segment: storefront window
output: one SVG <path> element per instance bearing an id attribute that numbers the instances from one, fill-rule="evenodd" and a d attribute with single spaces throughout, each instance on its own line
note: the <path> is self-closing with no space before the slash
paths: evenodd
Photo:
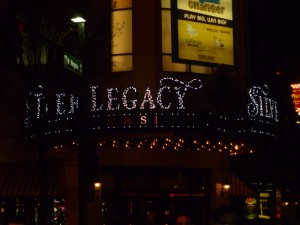
<path id="1" fill-rule="evenodd" d="M 0 224 L 30 224 L 35 225 L 40 224 L 39 218 L 41 209 L 40 204 L 38 199 L 33 197 L 22 197 L 18 198 L 12 197 L 0 198 Z M 64 199 L 60 198 L 48 198 L 48 204 L 52 207 L 47 210 L 48 215 L 47 216 L 50 220 L 48 224 L 51 225 L 63 225 L 65 220 L 65 208 Z"/>
<path id="2" fill-rule="evenodd" d="M 171 169 L 161 168 L 157 169 L 153 168 L 119 168 L 103 168 L 103 181 L 114 180 L 114 186 L 110 185 L 107 187 L 104 181 L 102 200 L 103 200 L 103 224 L 111 225 L 124 224 L 141 224 L 145 215 L 149 212 L 156 212 L 158 224 L 170 224 L 174 219 L 175 214 L 180 211 L 187 210 L 192 216 L 196 224 L 206 224 L 207 216 L 206 210 L 208 204 L 207 197 L 210 191 L 209 184 L 209 176 L 206 171 L 202 170 L 182 169 Z"/>
<path id="3" fill-rule="evenodd" d="M 112 19 L 111 23 L 112 45 L 111 44 L 112 63 L 111 68 L 112 72 L 130 71 L 133 69 L 132 58 L 132 0 L 112 0 Z"/>

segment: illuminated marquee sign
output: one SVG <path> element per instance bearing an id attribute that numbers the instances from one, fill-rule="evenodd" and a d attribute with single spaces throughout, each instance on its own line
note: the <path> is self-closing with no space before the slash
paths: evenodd
<path id="1" fill-rule="evenodd" d="M 160 80 L 160 88 L 159 88 L 155 99 L 149 86 L 141 97 L 137 95 L 143 91 L 138 91 L 136 87 L 129 87 L 123 90 L 116 88 L 106 88 L 106 101 L 102 103 L 99 97 L 100 87 L 98 86 L 89 86 L 90 94 L 87 99 L 91 103 L 88 112 L 111 111 L 121 111 L 119 110 L 131 111 L 136 109 L 141 110 L 153 110 L 158 108 L 167 110 L 169 109 L 176 110 L 181 110 L 185 109 L 184 100 L 187 92 L 200 90 L 202 86 L 202 82 L 198 79 L 194 79 L 186 83 L 177 79 L 167 77 Z M 79 109 L 79 97 L 72 94 L 57 93 L 55 103 L 55 116 L 75 114 Z M 44 95 L 43 94 L 43 87 L 39 86 L 36 92 L 29 94 L 31 101 L 35 103 L 30 105 L 28 100 L 26 105 L 28 114 L 33 115 L 37 119 L 48 115 L 49 108 Z M 173 95 L 172 101 L 164 95 Z M 118 97 L 120 92 L 122 97 Z"/>
<path id="2" fill-rule="evenodd" d="M 234 65 L 233 17 L 232 8 L 232 0 L 177 0 L 172 2 L 172 28 L 173 60 L 178 62 L 197 63 L 224 64 L 227 65 Z"/>
<path id="3" fill-rule="evenodd" d="M 201 92 L 202 82 L 200 79 L 193 79 L 189 81 L 183 81 L 169 77 L 161 78 L 158 89 L 148 87 L 141 89 L 132 86 L 124 88 L 104 88 L 94 85 L 87 88 L 88 92 L 84 100 L 85 104 L 81 102 L 82 99 L 73 94 L 61 92 L 46 97 L 42 86 L 38 86 L 37 89 L 29 94 L 26 100 L 26 109 L 25 127 L 31 137 L 36 130 L 48 134 L 57 134 L 74 132 L 79 129 L 78 122 L 81 118 L 82 107 L 86 106 L 84 111 L 87 118 L 86 125 L 91 132 L 95 132 L 99 130 L 138 128 L 183 128 L 204 130 L 209 128 L 224 133 L 235 133 L 256 132 L 262 133 L 271 136 L 276 136 L 276 125 L 270 126 L 278 121 L 277 105 L 275 101 L 268 97 L 268 86 L 258 87 L 252 87 L 249 92 L 250 100 L 248 107 L 248 114 L 249 118 L 260 118 L 256 128 L 250 130 L 247 128 L 248 124 L 244 122 L 248 118 L 232 118 L 228 119 L 222 115 L 218 115 L 207 112 L 198 108 L 192 110 L 190 102 L 194 105 L 197 92 Z M 40 129 L 31 129 L 38 124 L 41 128 Z M 264 124 L 264 119 L 269 120 Z M 199 107 L 201 104 L 196 103 Z"/>
<path id="4" fill-rule="evenodd" d="M 268 97 L 269 93 L 269 87 L 266 85 L 264 85 L 260 87 L 258 86 L 254 86 L 250 88 L 249 93 L 250 98 L 250 102 L 248 105 L 248 116 L 255 118 L 263 118 L 272 120 L 276 122 L 279 122 L 279 116 L 277 102 L 272 99 Z"/>
<path id="5" fill-rule="evenodd" d="M 292 90 L 292 97 L 291 95 L 294 104 L 295 110 L 299 118 L 300 114 L 300 84 L 291 84 Z M 300 118 L 297 119 L 297 124 L 300 124 Z"/>
<path id="6" fill-rule="evenodd" d="M 156 109 L 158 106 L 162 109 L 171 109 L 169 108 L 178 109 L 185 109 L 184 102 L 185 95 L 188 90 L 199 90 L 202 86 L 201 80 L 194 79 L 186 83 L 176 79 L 170 78 L 164 78 L 160 80 L 160 86 L 157 96 L 156 100 L 154 99 L 150 88 L 148 87 L 145 92 L 142 101 L 138 104 L 138 99 L 128 99 L 128 95 L 133 93 L 133 95 L 137 95 L 137 89 L 134 87 L 129 87 L 122 91 L 122 105 L 119 100 L 116 96 L 119 91 L 117 88 L 108 88 L 107 92 L 108 102 L 107 100 L 106 110 L 120 110 L 121 105 L 127 110 L 133 110 L 137 108 L 141 110 L 146 109 Z M 92 102 L 91 107 L 91 111 L 97 111 L 105 109 L 101 103 L 98 107 L 97 94 L 98 86 L 91 86 L 91 100 Z M 177 101 L 172 103 L 168 99 L 164 99 L 164 93 L 170 93 L 172 92 L 175 94 Z M 171 87 L 172 86 L 163 86 L 164 82 L 168 82 L 168 80 L 179 85 Z"/>

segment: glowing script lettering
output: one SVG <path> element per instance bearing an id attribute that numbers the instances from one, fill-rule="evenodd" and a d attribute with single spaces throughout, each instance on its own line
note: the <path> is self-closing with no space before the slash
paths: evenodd
<path id="1" fill-rule="evenodd" d="M 143 98 L 141 99 L 138 98 L 138 91 L 136 87 L 129 87 L 122 91 L 116 88 L 107 88 L 107 105 L 106 109 L 110 111 L 118 110 L 122 107 L 126 110 L 131 110 L 138 109 L 142 110 L 146 109 L 153 110 L 157 108 L 157 104 L 161 109 L 171 109 L 172 107 L 175 109 L 185 109 L 184 102 L 185 95 L 188 90 L 199 90 L 202 86 L 201 80 L 197 79 L 194 79 L 186 83 L 177 79 L 169 77 L 160 80 L 160 87 L 156 95 L 156 100 L 149 86 L 143 93 Z M 91 104 L 90 111 L 93 112 L 100 111 L 104 109 L 104 103 L 99 101 L 100 86 L 91 86 Z M 170 93 L 175 95 L 177 100 L 176 103 L 166 96 Z M 117 93 L 123 93 L 119 98 Z"/>
<path id="2" fill-rule="evenodd" d="M 253 117 L 261 117 L 276 120 L 274 121 L 279 122 L 279 116 L 277 102 L 272 99 L 267 97 L 269 94 L 269 87 L 266 85 L 261 86 L 263 87 L 255 86 L 251 87 L 249 91 L 250 101 L 248 105 L 248 116 Z"/>
<path id="3" fill-rule="evenodd" d="M 135 87 L 128 87 L 123 90 L 116 88 L 107 88 L 104 92 L 104 96 L 99 86 L 94 85 L 89 87 L 89 92 L 85 100 L 89 102 L 88 109 L 91 112 L 97 112 L 105 110 L 108 111 L 118 111 L 122 109 L 130 111 L 135 109 L 142 110 L 154 110 L 159 107 L 165 110 L 177 109 L 181 110 L 185 109 L 184 100 L 188 91 L 197 91 L 201 89 L 202 83 L 200 79 L 194 79 L 188 82 L 186 82 L 170 77 L 164 77 L 159 82 L 159 87 L 157 92 L 153 92 L 149 86 L 144 90 L 139 90 Z M 48 115 L 48 106 L 43 91 L 43 87 L 40 85 L 34 93 L 30 93 L 26 103 L 27 115 L 27 119 L 30 118 L 38 119 L 44 116 Z M 58 116 L 76 114 L 81 106 L 81 104 L 77 95 L 66 93 L 55 93 L 55 104 L 50 106 L 55 106 L 55 115 Z M 145 123 L 146 118 L 141 118 L 141 123 Z"/>

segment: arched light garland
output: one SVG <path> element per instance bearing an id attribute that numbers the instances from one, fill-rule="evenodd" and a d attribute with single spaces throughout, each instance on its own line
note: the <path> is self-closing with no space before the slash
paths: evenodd
<path id="1" fill-rule="evenodd" d="M 124 151 L 132 149 L 136 151 L 140 150 L 147 151 L 153 150 L 154 151 L 164 150 L 169 151 L 192 151 L 207 152 L 226 153 L 230 155 L 248 154 L 252 154 L 255 152 L 252 148 L 248 147 L 243 143 L 237 143 L 222 141 L 218 141 L 199 139 L 189 139 L 187 140 L 183 138 L 152 138 L 154 139 L 126 140 L 111 140 L 99 141 L 98 145 L 100 149 L 113 150 Z M 60 144 L 53 146 L 53 150 L 57 152 L 61 152 L 72 147 L 77 147 L 80 145 L 75 141 L 70 142 L 72 143 L 66 144 Z"/>
<path id="2" fill-rule="evenodd" d="M 124 151 L 128 150 L 132 150 L 155 151 L 191 151 L 208 152 L 223 153 L 231 155 L 248 154 L 252 154 L 255 152 L 252 148 L 247 146 L 243 143 L 239 143 L 219 141 L 205 140 L 201 139 L 167 138 L 152 138 L 154 139 L 134 140 L 113 140 L 109 141 L 107 140 L 98 142 L 101 149 L 112 150 Z"/>
<path id="3" fill-rule="evenodd" d="M 278 124 L 261 118 L 240 118 L 236 119 L 215 115 L 211 113 L 207 117 L 203 117 L 203 114 L 200 115 L 195 113 L 190 114 L 172 113 L 171 114 L 165 113 L 156 113 L 154 114 L 141 113 L 137 114 L 108 114 L 103 117 L 103 115 L 92 115 L 91 119 L 89 120 L 88 129 L 91 134 L 95 134 L 101 131 L 115 129 L 123 129 L 125 133 L 133 128 L 144 129 L 187 129 L 193 131 L 196 129 L 204 130 L 208 129 L 212 131 L 213 130 L 218 133 L 227 135 L 232 134 L 245 134 L 250 133 L 261 134 L 274 137 L 278 136 L 279 129 Z M 50 135 L 68 133 L 74 132 L 79 117 L 67 115 L 58 117 L 54 119 L 49 119 L 46 127 L 43 127 L 45 135 Z M 183 122 L 186 115 L 191 120 L 187 123 Z M 29 124 L 26 128 L 30 128 Z"/>

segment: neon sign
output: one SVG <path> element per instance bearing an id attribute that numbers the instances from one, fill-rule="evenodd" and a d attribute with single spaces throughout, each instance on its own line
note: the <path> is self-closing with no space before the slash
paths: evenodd
<path id="1" fill-rule="evenodd" d="M 91 103 L 88 110 L 89 112 L 110 111 L 118 111 L 122 109 L 126 111 L 130 111 L 135 109 L 144 110 L 153 110 L 159 108 L 167 110 L 172 109 L 177 109 L 182 110 L 186 108 L 184 102 L 187 92 L 192 90 L 197 91 L 201 89 L 203 83 L 198 79 L 194 79 L 186 83 L 177 79 L 167 77 L 161 79 L 159 88 L 155 98 L 149 86 L 143 93 L 142 98 L 140 98 L 138 89 L 135 87 L 128 87 L 123 90 L 116 88 L 106 88 L 106 101 L 101 103 L 99 99 L 100 87 L 98 86 L 89 86 L 90 94 L 87 100 Z M 78 112 L 80 106 L 79 97 L 73 94 L 57 93 L 55 103 L 55 116 L 71 114 Z M 43 87 L 39 86 L 34 94 L 30 93 L 31 104 L 27 101 L 26 106 L 27 110 L 27 114 L 35 115 L 36 120 L 47 115 L 49 111 L 45 96 L 43 94 Z M 174 97 L 172 101 L 164 95 L 171 95 Z M 122 93 L 120 98 L 119 93 Z"/>
<path id="2" fill-rule="evenodd" d="M 251 87 L 249 91 L 250 101 L 248 105 L 248 116 L 253 117 L 258 117 L 272 119 L 277 122 L 279 122 L 279 116 L 277 102 L 270 98 L 268 98 L 269 92 L 269 87 L 266 85 L 261 86 L 263 87 L 255 86 Z"/>
<path id="3" fill-rule="evenodd" d="M 46 135 L 54 135 L 73 132 L 79 129 L 77 121 L 81 119 L 79 112 L 84 109 L 88 129 L 92 132 L 96 132 L 100 130 L 142 128 L 173 128 L 195 129 L 204 130 L 208 128 L 223 133 L 257 133 L 272 136 L 277 136 L 277 130 L 278 114 L 277 103 L 269 97 L 269 90 L 267 86 L 257 87 L 252 87 L 249 92 L 250 101 L 248 105 L 248 118 L 239 117 L 235 118 L 227 118 L 227 116 L 220 115 L 201 109 L 201 102 L 194 104 L 196 97 L 201 90 L 202 86 L 201 80 L 195 79 L 186 82 L 170 77 L 166 77 L 161 79 L 157 88 L 146 87 L 144 89 L 131 86 L 123 88 L 102 88 L 95 85 L 87 87 L 88 92 L 83 103 L 78 95 L 63 92 L 52 95 L 47 99 L 42 86 L 38 86 L 37 89 L 29 94 L 26 100 L 26 108 L 25 127 L 32 138 L 36 129 L 30 129 L 36 126 L 42 126 L 38 130 Z M 251 120 L 251 128 L 244 122 Z M 35 121 L 43 121 L 40 123 L 35 123 Z"/>
<path id="4" fill-rule="evenodd" d="M 294 104 L 295 110 L 299 116 L 300 114 L 300 84 L 291 84 L 292 90 L 292 99 Z"/>

